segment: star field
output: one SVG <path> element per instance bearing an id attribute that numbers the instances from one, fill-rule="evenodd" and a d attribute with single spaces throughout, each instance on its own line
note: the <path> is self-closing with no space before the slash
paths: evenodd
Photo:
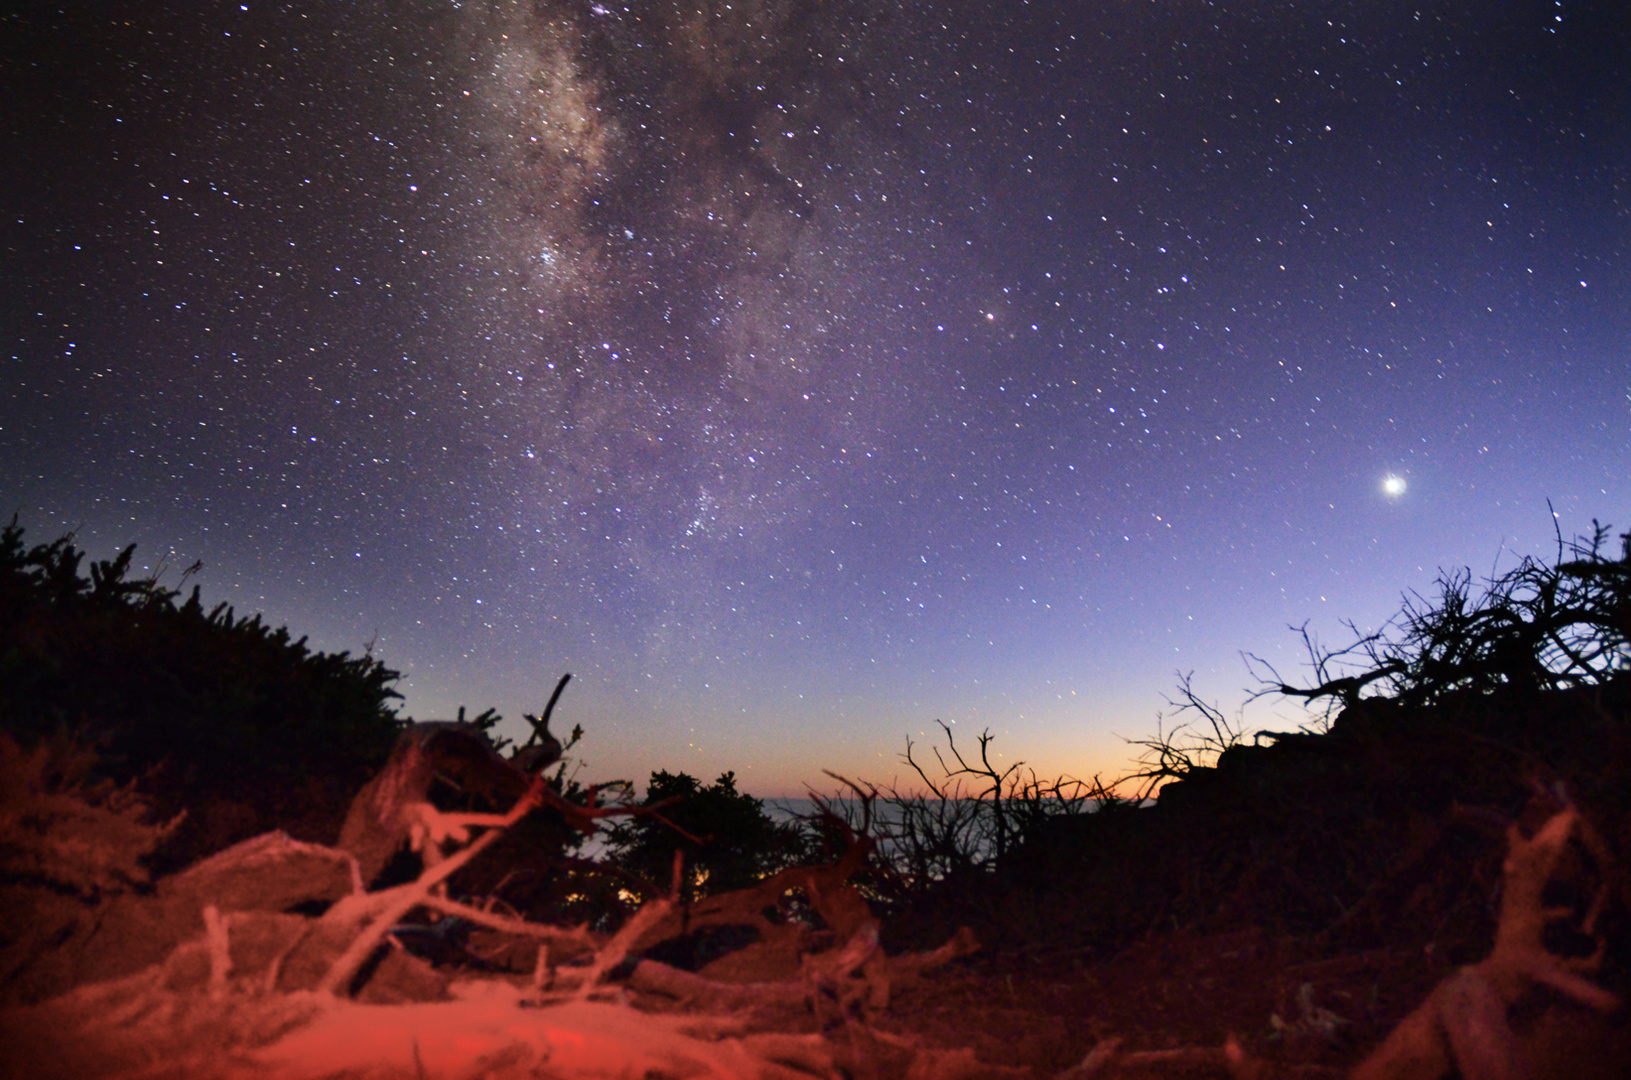
<path id="1" fill-rule="evenodd" d="M 39 540 L 73 527 L 97 558 L 133 541 L 150 570 L 202 562 L 205 594 L 403 670 L 408 714 L 536 710 L 562 671 L 577 676 L 559 717 L 585 726 L 586 779 L 734 769 L 754 794 L 797 794 L 826 768 L 888 781 L 904 743 L 940 718 L 998 733 L 996 748 L 1049 774 L 1115 772 L 1182 672 L 1230 711 L 1250 683 L 1239 650 L 1297 669 L 1296 623 L 1340 641 L 1342 619 L 1373 627 L 1444 567 L 1488 568 L 1553 549 L 1553 531 L 1631 525 L 1631 28 L 1612 3 L 1343 3 L 871 4 L 809 0 L 362 2 L 338 9 L 251 2 L 22 8 L 0 17 L 0 91 L 8 102 L 0 161 L 0 493 Z"/>

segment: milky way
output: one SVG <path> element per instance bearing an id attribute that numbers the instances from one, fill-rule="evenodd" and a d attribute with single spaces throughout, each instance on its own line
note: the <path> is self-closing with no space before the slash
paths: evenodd
<path id="1" fill-rule="evenodd" d="M 470 150 L 458 169 L 496 210 L 465 256 L 507 283 L 480 309 L 518 383 L 509 399 L 536 428 L 537 465 L 526 478 L 557 534 L 582 532 L 589 540 L 581 559 L 604 559 L 607 530 L 616 533 L 621 555 L 670 587 L 737 543 L 792 540 L 851 467 L 889 433 L 910 438 L 912 420 L 899 414 L 903 390 L 919 415 L 951 408 L 946 378 L 921 351 L 925 309 L 936 294 L 913 265 L 933 257 L 936 241 L 896 227 L 902 219 L 927 221 L 934 206 L 921 195 L 924 133 L 903 131 L 911 81 L 876 57 L 895 21 L 866 17 L 864 9 L 792 4 L 632 11 L 560 6 L 468 13 L 461 18 L 461 72 L 471 88 Z"/>
<path id="2" fill-rule="evenodd" d="M 1294 623 L 1340 639 L 1342 619 L 1374 626 L 1438 569 L 1548 552 L 1554 527 L 1631 526 L 1630 74 L 1626 14 L 1591 4 L 1201 3 L 463 2 L 324 7 L 268 3 L 30 8 L 4 17 L 3 275 L 7 373 L 0 399 L 0 489 L 34 536 L 74 527 L 96 555 L 135 541 L 150 568 L 202 561 L 205 593 L 401 668 L 412 713 L 535 709 L 562 670 L 578 675 L 561 716 L 584 724 L 590 776 L 737 769 L 749 790 L 794 793 L 824 766 L 888 780 L 906 736 L 957 720 L 1049 772 L 1113 771 L 1182 671 L 1229 708 L 1249 683 L 1239 649 L 1296 667 Z"/>

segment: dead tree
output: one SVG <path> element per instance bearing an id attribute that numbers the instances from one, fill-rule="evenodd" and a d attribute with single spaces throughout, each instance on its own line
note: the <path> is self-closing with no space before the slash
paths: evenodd
<path id="1" fill-rule="evenodd" d="M 493 806 L 505 806 L 524 796 L 537 773 L 561 758 L 560 743 L 547 733 L 547 715 L 536 723 L 534 738 L 514 760 L 499 755 L 483 730 L 462 721 L 413 723 L 403 730 L 383 770 L 354 796 L 337 844 L 357 859 L 363 881 L 370 884 L 422 824 L 420 808 L 429 805 L 430 788 L 439 777 L 452 782 L 459 789 L 477 795 Z"/>

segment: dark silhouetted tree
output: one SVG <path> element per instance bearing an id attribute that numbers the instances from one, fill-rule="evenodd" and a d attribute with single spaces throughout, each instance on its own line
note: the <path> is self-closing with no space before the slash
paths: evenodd
<path id="1" fill-rule="evenodd" d="M 623 822 L 611 830 L 608 850 L 613 863 L 650 883 L 654 892 L 666 892 L 671 885 L 674 852 L 681 851 L 685 870 L 680 884 L 683 899 L 746 887 L 781 868 L 796 864 L 805 852 L 801 833 L 795 825 L 777 823 L 765 812 L 762 801 L 737 791 L 735 774 L 728 771 L 707 787 L 688 774 L 654 771 L 642 806 L 652 811 Z"/>

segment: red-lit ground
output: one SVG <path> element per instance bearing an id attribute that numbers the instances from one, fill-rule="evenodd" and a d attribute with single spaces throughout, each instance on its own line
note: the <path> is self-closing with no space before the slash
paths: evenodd
<path id="1" fill-rule="evenodd" d="M 1475 717 L 1357 712 L 1326 734 L 1231 752 L 1148 807 L 1056 820 L 992 874 L 901 901 L 880 920 L 850 882 L 865 844 L 835 865 L 803 868 L 681 909 L 655 901 L 611 937 L 468 909 L 437 896 L 431 872 L 400 886 L 361 891 L 350 854 L 268 833 L 134 892 L 96 901 L 14 881 L 2 888 L 7 1009 L 0 1013 L 3 1076 L 37 1078 L 437 1078 L 874 1080 L 1353 1077 L 1363 1080 L 1605 1078 L 1631 1076 L 1628 963 L 1631 739 L 1624 679 L 1604 689 L 1539 699 L 1525 713 Z M 407 913 L 438 907 L 482 926 L 485 971 L 455 957 L 433 963 L 395 944 Z M 716 930 L 728 944 L 679 960 L 652 947 Z M 41 802 L 64 815 L 52 858 L 71 858 L 72 822 L 102 822 L 93 812 Z M 790 889 L 800 891 L 817 920 L 766 919 L 763 913 Z"/>

